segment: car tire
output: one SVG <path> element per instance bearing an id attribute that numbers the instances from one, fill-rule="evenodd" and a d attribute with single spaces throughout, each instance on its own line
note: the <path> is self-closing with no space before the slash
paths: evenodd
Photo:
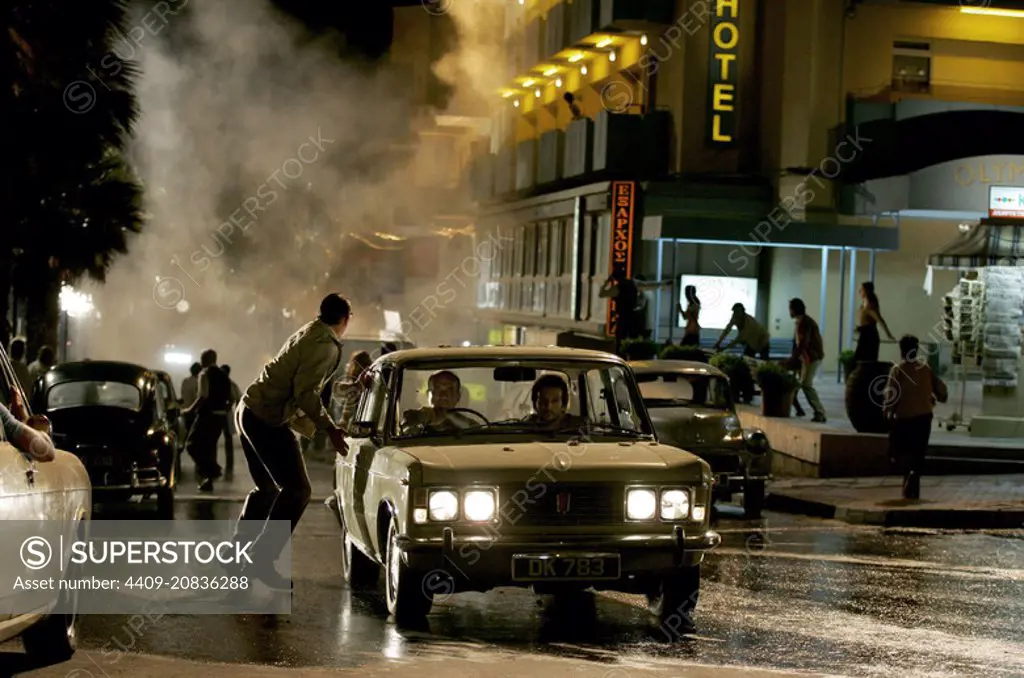
<path id="1" fill-rule="evenodd" d="M 398 531 L 396 522 L 392 520 L 389 527 L 387 538 L 386 564 L 384 573 L 385 583 L 385 600 L 389 614 L 400 622 L 413 622 L 421 620 L 429 613 L 433 603 L 433 594 L 424 586 L 423 577 L 409 567 L 402 559 L 397 544 Z"/>
<path id="2" fill-rule="evenodd" d="M 158 519 L 163 520 L 174 520 L 174 490 L 169 487 L 165 487 L 158 490 L 156 498 Z"/>
<path id="3" fill-rule="evenodd" d="M 47 664 L 63 662 L 71 659 L 77 648 L 77 632 L 78 620 L 77 615 L 78 595 L 77 590 L 65 589 L 60 592 L 58 605 L 62 608 L 71 608 L 71 612 L 51 613 L 23 632 L 22 640 L 26 654 L 33 660 L 45 660 Z M 67 580 L 72 580 L 78 577 L 79 567 L 71 565 Z"/>
<path id="4" fill-rule="evenodd" d="M 666 633 L 684 634 L 694 632 L 693 615 L 696 608 L 700 589 L 700 564 L 682 568 L 676 573 L 664 576 L 655 582 L 653 588 L 647 595 L 648 608 L 650 613 Z"/>
<path id="5" fill-rule="evenodd" d="M 355 546 L 343 520 L 341 520 L 342 568 L 343 579 L 351 590 L 367 590 L 375 588 L 380 578 L 380 568 L 378 564 L 364 554 Z"/>
<path id="6" fill-rule="evenodd" d="M 761 518 L 764 509 L 766 489 L 764 481 L 750 481 L 745 485 L 743 493 L 743 504 L 744 514 L 746 518 L 751 519 Z"/>

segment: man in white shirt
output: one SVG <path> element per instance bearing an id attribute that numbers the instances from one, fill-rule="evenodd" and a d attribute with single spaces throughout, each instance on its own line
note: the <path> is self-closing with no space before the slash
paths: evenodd
<path id="1" fill-rule="evenodd" d="M 55 356 L 54 349 L 49 346 L 44 346 L 38 351 L 37 359 L 28 366 L 28 370 L 30 383 L 34 386 L 39 377 L 53 366 L 55 362 Z M 32 393 L 28 393 L 29 397 L 33 397 Z"/>

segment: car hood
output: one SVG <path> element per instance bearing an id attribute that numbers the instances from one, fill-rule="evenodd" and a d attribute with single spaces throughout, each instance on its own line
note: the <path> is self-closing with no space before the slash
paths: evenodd
<path id="1" fill-rule="evenodd" d="M 400 448 L 418 463 L 425 482 L 507 482 L 527 480 L 538 475 L 559 476 L 563 479 L 578 482 L 632 481 L 663 481 L 669 471 L 674 478 L 686 477 L 698 481 L 702 475 L 703 462 L 693 454 L 677 448 L 649 441 L 614 442 L 569 444 L 565 441 L 523 441 L 517 442 L 433 446 L 429 445 L 405 446 Z"/>
<path id="2" fill-rule="evenodd" d="M 676 407 L 650 408 L 648 412 L 659 438 L 667 444 L 691 448 L 742 444 L 742 428 L 738 418 L 733 412 L 710 408 Z"/>

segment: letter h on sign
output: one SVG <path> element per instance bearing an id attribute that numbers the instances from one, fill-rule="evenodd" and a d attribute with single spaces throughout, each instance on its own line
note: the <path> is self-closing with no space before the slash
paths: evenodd
<path id="1" fill-rule="evenodd" d="M 739 7 L 743 0 L 713 0 L 714 10 L 710 25 L 711 33 L 709 59 L 707 128 L 708 145 L 715 147 L 731 147 L 735 145 L 736 127 L 736 92 L 739 79 L 738 60 L 740 36 Z"/>

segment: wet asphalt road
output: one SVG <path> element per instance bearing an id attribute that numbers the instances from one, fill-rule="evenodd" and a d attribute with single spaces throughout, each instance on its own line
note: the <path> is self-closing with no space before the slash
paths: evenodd
<path id="1" fill-rule="evenodd" d="M 378 597 L 352 595 L 340 581 L 338 528 L 332 515 L 314 499 L 296 533 L 293 549 L 294 596 L 291 616 L 166 616 L 133 631 L 128 616 L 83 616 L 79 654 L 69 663 L 40 669 L 24 666 L 16 644 L 0 647 L 0 664 L 18 675 L 69 678 L 139 675 L 193 675 L 196 661 L 300 669 L 316 667 L 398 675 L 431 665 L 430 674 L 477 675 L 586 675 L 621 678 L 649 675 L 753 675 L 742 668 L 852 676 L 1024 676 L 1024 533 L 974 534 L 887 530 L 777 514 L 749 522 L 727 507 L 716 521 L 725 542 L 707 562 L 697 619 L 699 634 L 678 641 L 651 623 L 639 596 L 600 593 L 563 608 L 526 590 L 503 589 L 484 594 L 460 594 L 437 601 L 425 627 L 403 631 L 387 620 Z M 189 501 L 179 508 L 180 517 L 234 518 L 239 503 Z M 220 667 L 216 675 L 264 675 L 247 666 Z M 463 662 L 471 669 L 444 668 L 446 662 Z M 714 666 L 731 666 L 737 670 L 715 673 Z"/>

